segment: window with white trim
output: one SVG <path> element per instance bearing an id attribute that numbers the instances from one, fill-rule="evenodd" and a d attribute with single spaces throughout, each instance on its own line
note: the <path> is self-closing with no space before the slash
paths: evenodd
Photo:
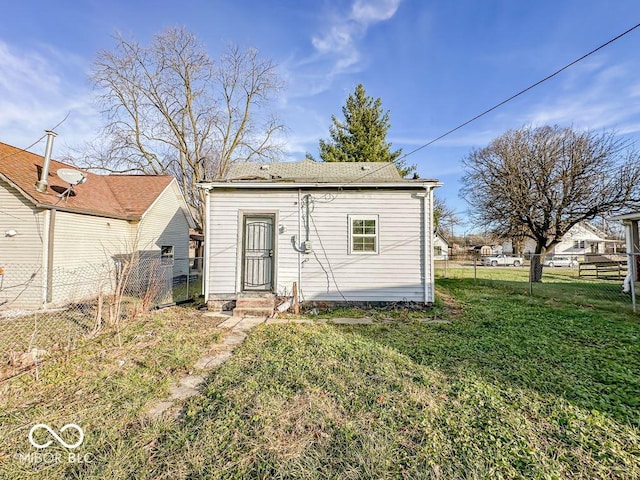
<path id="1" fill-rule="evenodd" d="M 349 254 L 377 254 L 379 247 L 378 235 L 379 233 L 379 223 L 377 214 L 372 216 L 349 216 Z"/>
<path id="2" fill-rule="evenodd" d="M 577 248 L 584 249 L 585 247 L 585 241 L 583 240 L 574 240 L 574 249 L 579 249 Z"/>
<path id="3" fill-rule="evenodd" d="M 164 265 L 173 265 L 174 257 L 174 249 L 173 245 L 169 245 L 165 246 L 161 246 L 161 264 Z"/>

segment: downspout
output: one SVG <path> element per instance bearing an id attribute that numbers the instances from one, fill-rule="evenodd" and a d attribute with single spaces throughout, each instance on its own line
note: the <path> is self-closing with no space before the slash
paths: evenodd
<path id="1" fill-rule="evenodd" d="M 432 210 L 433 200 L 433 189 L 427 185 L 425 194 L 423 198 L 423 226 L 424 224 L 423 232 L 424 244 L 423 253 L 424 259 L 423 263 L 424 277 L 424 304 L 433 303 L 434 299 L 433 296 L 434 280 L 433 276 L 434 264 L 432 244 L 433 232 L 432 224 L 433 218 Z"/>
<path id="2" fill-rule="evenodd" d="M 52 208 L 49 212 L 49 217 L 47 233 L 47 261 L 46 284 L 46 295 L 45 302 L 49 304 L 52 300 L 53 278 L 54 256 L 54 240 L 55 226 L 56 210 Z"/>
<path id="3" fill-rule="evenodd" d="M 48 260 L 49 253 L 48 248 L 49 229 L 50 213 L 51 211 L 47 209 L 42 212 L 44 219 L 43 226 L 40 238 L 42 239 L 41 246 L 41 260 L 40 264 L 42 271 L 42 275 L 40 279 L 40 285 L 41 305 L 43 309 L 47 301 L 47 296 Z"/>
<path id="4" fill-rule="evenodd" d="M 298 258 L 298 295 L 300 298 L 300 293 L 302 290 L 302 259 L 301 250 L 296 247 L 297 254 Z M 298 189 L 298 234 L 297 238 L 300 239 L 301 237 L 301 223 L 302 217 L 301 202 L 302 198 L 301 189 Z"/>
<path id="5" fill-rule="evenodd" d="M 435 300 L 435 282 L 434 273 L 435 265 L 433 253 L 434 223 L 433 225 L 433 203 L 434 187 L 428 187 L 429 201 L 429 212 L 430 210 L 429 219 L 429 243 L 430 253 L 429 257 L 430 261 L 430 278 L 431 282 L 430 293 L 430 301 L 432 304 Z"/>
<path id="6" fill-rule="evenodd" d="M 211 219 L 210 210 L 211 199 L 210 197 L 211 187 L 206 189 L 205 196 L 205 209 L 206 207 L 205 216 L 204 241 L 204 258 L 202 290 L 205 302 L 208 302 L 209 288 L 208 282 L 210 258 L 210 245 L 211 241 L 210 230 L 210 217 Z"/>

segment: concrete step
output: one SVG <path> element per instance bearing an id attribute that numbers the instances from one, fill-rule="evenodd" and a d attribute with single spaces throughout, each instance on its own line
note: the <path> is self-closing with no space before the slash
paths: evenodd
<path id="1" fill-rule="evenodd" d="M 257 306 L 259 307 L 236 307 L 233 312 L 233 317 L 267 317 L 272 315 L 274 310 L 273 308 L 263 307 Z"/>
<path id="2" fill-rule="evenodd" d="M 257 307 L 275 309 L 275 297 L 271 296 L 267 297 L 262 296 L 258 297 L 251 297 L 239 296 L 236 301 L 236 308 L 259 308 Z"/>

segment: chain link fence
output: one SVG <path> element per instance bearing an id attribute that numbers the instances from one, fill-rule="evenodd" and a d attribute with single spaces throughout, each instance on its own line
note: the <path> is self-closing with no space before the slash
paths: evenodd
<path id="1" fill-rule="evenodd" d="M 552 299 L 560 304 L 596 305 L 640 311 L 637 302 L 640 289 L 640 254 L 603 254 L 584 257 L 574 257 L 566 255 L 529 255 L 525 258 L 512 256 L 458 258 L 454 261 L 449 258 L 435 262 L 435 278 L 447 278 L 470 279 L 515 293 L 522 293 Z"/>
<path id="2" fill-rule="evenodd" d="M 0 267 L 0 356 L 0 381 L 26 370 L 36 367 L 41 360 L 54 354 L 73 352 L 79 340 L 88 339 L 107 329 L 118 331 L 124 323 L 151 309 L 192 300 L 200 296 L 202 288 L 202 259 L 162 258 L 158 256 L 123 255 L 102 263 L 55 267 L 48 272 L 38 265 L 3 263 Z"/>

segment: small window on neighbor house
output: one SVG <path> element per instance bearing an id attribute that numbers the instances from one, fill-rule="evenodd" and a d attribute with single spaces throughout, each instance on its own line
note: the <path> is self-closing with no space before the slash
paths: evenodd
<path id="1" fill-rule="evenodd" d="M 378 253 L 378 216 L 349 216 L 350 240 L 350 244 L 349 253 L 354 254 L 373 254 Z"/>
<path id="2" fill-rule="evenodd" d="M 174 256 L 174 247 L 171 245 L 167 246 L 161 246 L 161 263 L 164 265 L 171 265 L 173 264 Z"/>
<path id="3" fill-rule="evenodd" d="M 574 240 L 574 249 L 584 249 L 585 247 L 585 241 L 583 240 Z"/>
<path id="4" fill-rule="evenodd" d="M 438 256 L 442 255 L 442 247 L 440 246 L 434 246 L 434 255 Z"/>

